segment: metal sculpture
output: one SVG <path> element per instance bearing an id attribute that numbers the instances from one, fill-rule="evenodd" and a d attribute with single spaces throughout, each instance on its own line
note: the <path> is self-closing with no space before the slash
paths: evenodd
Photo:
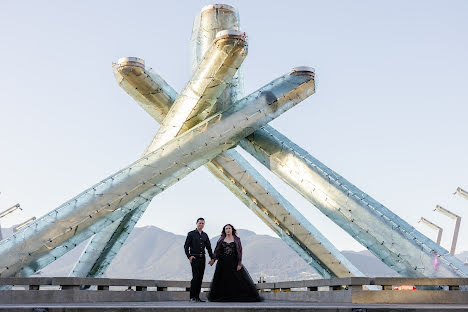
<path id="1" fill-rule="evenodd" d="M 230 150 L 221 154 L 206 165 L 209 170 L 276 233 L 324 278 L 333 277 L 362 276 L 361 272 L 356 268 L 265 179 L 235 150 Z M 114 67 L 114 73 L 120 86 L 134 98 L 156 121 L 173 120 L 173 116 L 165 117 L 169 112 L 177 110 L 177 93 L 158 75 L 145 68 L 143 60 L 135 58 L 122 58 Z M 87 246 L 70 275 L 75 276 L 99 276 L 103 274 L 144 211 L 146 206 L 133 212 L 120 222 L 98 233 Z M 208 49 L 214 45 L 210 42 L 231 33 L 240 36 L 237 12 L 234 8 L 224 5 L 211 5 L 204 8 L 195 21 L 192 36 L 192 70 L 197 72 L 202 64 L 197 63 L 207 58 Z M 238 70 L 216 103 L 217 109 L 223 109 L 230 106 L 242 93 L 240 70 Z M 297 68 L 293 72 L 310 71 L 309 68 Z M 158 139 L 153 139 L 152 144 L 157 144 Z M 190 110 L 190 104 L 184 110 Z M 198 106 L 205 110 L 204 106 Z"/>
<path id="2" fill-rule="evenodd" d="M 153 197 L 205 163 L 213 174 L 250 208 L 290 246 L 324 277 L 342 277 L 363 275 L 251 166 L 232 148 L 238 144 L 302 195 L 388 265 L 404 276 L 468 276 L 467 270 L 461 262 L 382 205 L 320 162 L 266 123 L 315 92 L 314 71 L 307 67 L 299 67 L 242 99 L 242 75 L 238 68 L 247 53 L 245 35 L 240 32 L 236 9 L 226 5 L 211 5 L 204 8 L 195 21 L 192 36 L 192 78 L 179 95 L 159 76 L 146 69 L 142 60 L 135 58 L 124 58 L 114 66 L 114 73 L 120 85 L 162 126 L 141 159 L 106 179 L 19 231 L 9 238 L 0 242 L 0 276 L 27 276 L 47 265 L 86 239 L 94 235 L 72 272 L 72 276 L 98 276 L 103 273 L 127 237 Z M 438 256 L 440 265 L 436 268 L 432 265 L 434 255 Z"/>

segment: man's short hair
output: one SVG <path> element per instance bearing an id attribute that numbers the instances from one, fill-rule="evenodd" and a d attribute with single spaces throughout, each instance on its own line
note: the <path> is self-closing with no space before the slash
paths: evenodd
<path id="1" fill-rule="evenodd" d="M 200 220 L 205 222 L 205 219 L 201 217 L 197 219 L 196 223 L 198 223 Z"/>

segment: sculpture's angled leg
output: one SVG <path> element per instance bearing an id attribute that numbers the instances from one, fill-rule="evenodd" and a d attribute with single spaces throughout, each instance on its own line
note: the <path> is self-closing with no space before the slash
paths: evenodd
<path id="1" fill-rule="evenodd" d="M 207 165 L 208 169 L 218 177 L 219 173 L 228 179 L 220 179 L 228 188 L 244 200 L 249 207 L 276 231 L 281 238 L 286 238 L 285 242 L 297 252 L 303 258 L 324 278 L 339 277 L 363 276 L 361 272 L 356 268 L 305 218 L 284 198 L 279 194 L 272 185 L 239 154 L 234 150 L 228 150 L 215 158 Z"/>
<path id="2" fill-rule="evenodd" d="M 123 88 L 142 108 L 156 120 L 161 123 L 169 111 L 170 107 L 166 103 L 173 103 L 177 96 L 177 92 L 164 80 L 157 74 L 150 69 L 145 69 L 144 60 L 137 58 L 123 58 L 122 61 L 128 66 L 122 66 L 118 64 L 112 64 L 114 74 L 119 86 Z"/>
<path id="3" fill-rule="evenodd" d="M 240 142 L 241 146 L 255 157 L 280 178 L 290 185 L 336 223 L 388 265 L 404 276 L 468 276 L 468 269 L 460 260 L 449 254 L 446 250 L 435 243 L 388 209 L 313 157 L 270 126 L 265 126 Z M 436 255 L 441 265 L 437 268 L 432 264 Z"/>
<path id="4" fill-rule="evenodd" d="M 75 264 L 69 275 L 72 277 L 97 277 L 102 276 L 118 252 L 140 218 L 150 203 L 153 196 L 150 196 L 147 201 L 146 201 L 115 222 L 97 232 L 86 246 L 77 262 Z"/>
<path id="5" fill-rule="evenodd" d="M 146 201 L 152 196 L 170 186 L 220 153 L 236 145 L 240 139 L 248 135 L 313 93 L 313 76 L 308 72 L 300 75 L 285 75 L 239 101 L 229 110 L 215 115 L 191 129 L 182 135 L 172 140 L 159 149 L 113 175 L 21 230 L 11 237 L 0 242 L 0 277 L 29 275 L 32 271 L 36 271 L 47 265 L 45 258 L 52 249 L 62 245 L 73 237 L 79 237 L 81 241 L 93 235 L 89 231 L 96 223 L 102 226 L 110 224 L 103 221 L 115 211 L 123 211 L 123 215 L 115 216 L 115 221 Z M 127 208 L 129 204 L 133 208 Z"/>
<path id="6" fill-rule="evenodd" d="M 147 151 L 155 150 L 164 144 L 169 140 L 186 131 L 213 114 L 216 102 L 231 80 L 247 54 L 247 47 L 245 39 L 245 34 L 235 31 L 224 31 L 219 33 L 204 56 L 201 62 L 193 74 L 190 80 L 181 92 L 171 107 L 161 126 L 155 136 Z"/>

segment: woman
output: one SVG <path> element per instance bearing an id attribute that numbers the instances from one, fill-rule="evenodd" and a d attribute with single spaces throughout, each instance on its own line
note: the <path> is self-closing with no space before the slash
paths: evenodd
<path id="1" fill-rule="evenodd" d="M 231 224 L 227 224 L 223 228 L 220 239 L 218 241 L 214 253 L 214 259 L 218 260 L 212 282 L 208 299 L 211 301 L 252 302 L 261 300 L 255 285 L 246 269 L 242 264 L 242 248 L 241 241 L 237 234 L 236 230 Z"/>

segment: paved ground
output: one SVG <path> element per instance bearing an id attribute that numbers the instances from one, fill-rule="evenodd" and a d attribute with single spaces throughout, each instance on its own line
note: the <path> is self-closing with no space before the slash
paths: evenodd
<path id="1" fill-rule="evenodd" d="M 432 311 L 468 311 L 468 305 L 409 304 L 405 305 L 398 304 L 382 305 L 325 304 L 323 303 L 269 301 L 258 303 L 195 303 L 175 301 L 168 302 L 150 302 L 106 303 L 52 304 L 44 304 L 0 305 L 0 311 L 9 311 L 13 312 L 26 311 L 45 312 L 72 311 L 101 311 L 142 311 L 146 312 L 153 311 L 182 311 L 186 312 L 199 311 L 214 311 L 218 312 L 225 311 L 253 311 L 257 312 L 270 311 L 279 311 L 283 312 L 296 311 L 338 311 L 343 312 L 347 311 L 354 312 L 387 311 L 423 311 L 427 312 Z"/>

